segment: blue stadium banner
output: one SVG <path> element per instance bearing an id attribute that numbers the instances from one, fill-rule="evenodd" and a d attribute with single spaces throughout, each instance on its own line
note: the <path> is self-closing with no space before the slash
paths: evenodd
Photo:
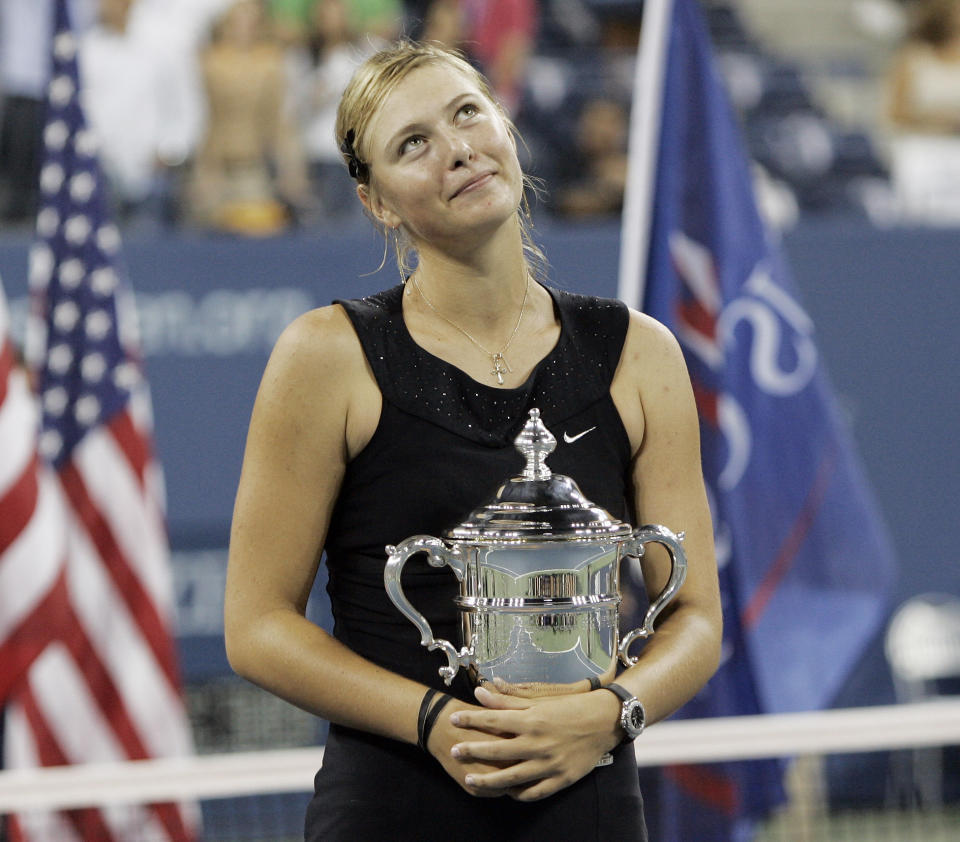
<path id="1" fill-rule="evenodd" d="M 885 618 L 896 568 L 892 548 L 828 382 L 809 319 L 755 203 L 750 166 L 738 126 L 715 65 L 709 38 L 697 0 L 674 0 L 668 29 L 643 310 L 671 327 L 683 346 L 700 413 L 704 471 L 711 500 L 724 606 L 725 634 L 723 662 L 713 681 L 682 711 L 684 716 L 699 717 L 811 710 L 828 707 Z M 769 762 L 666 770 L 662 788 L 667 799 L 659 818 L 661 839 L 725 840 L 749 838 L 749 818 L 762 814 L 781 797 L 779 765 Z"/>

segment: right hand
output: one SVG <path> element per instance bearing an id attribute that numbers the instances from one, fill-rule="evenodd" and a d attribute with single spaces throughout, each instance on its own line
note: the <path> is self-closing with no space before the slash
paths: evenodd
<path id="1" fill-rule="evenodd" d="M 499 791 L 487 789 L 481 790 L 470 787 L 464 782 L 468 774 L 482 774 L 499 770 L 505 766 L 475 760 L 459 760 L 451 755 L 451 749 L 455 744 L 467 741 L 473 742 L 502 740 L 514 735 L 510 734 L 499 735 L 473 729 L 454 726 L 450 721 L 451 715 L 460 710 L 483 710 L 478 706 L 466 704 L 455 699 L 445 707 L 438 718 L 427 740 L 427 749 L 450 776 L 469 794 L 480 797 L 499 797 L 507 794 L 507 790 Z"/>

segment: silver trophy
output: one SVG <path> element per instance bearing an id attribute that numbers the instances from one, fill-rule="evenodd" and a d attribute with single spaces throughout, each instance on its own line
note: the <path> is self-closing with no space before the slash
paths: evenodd
<path id="1" fill-rule="evenodd" d="M 503 690 L 535 695 L 574 692 L 609 683 L 616 673 L 617 658 L 627 667 L 637 661 L 627 653 L 633 641 L 653 635 L 655 619 L 677 593 L 685 578 L 687 563 L 681 543 L 683 537 L 658 524 L 635 529 L 587 500 L 571 477 L 551 473 L 545 461 L 557 442 L 534 408 L 514 444 L 527 460 L 523 475 L 507 479 L 493 499 L 440 538 L 418 534 L 385 549 L 389 555 L 384 574 L 386 590 L 393 603 L 421 631 L 421 643 L 431 651 L 441 648 L 449 662 L 438 670 L 449 686 L 460 667 L 465 667 L 475 684 L 490 680 Z M 401 587 L 401 572 L 408 558 L 425 552 L 432 567 L 450 566 L 460 583 L 460 593 L 455 599 L 462 621 L 462 648 L 434 636 L 427 619 L 410 604 Z M 626 557 L 638 562 L 648 542 L 663 544 L 670 554 L 671 571 L 668 583 L 648 607 L 642 624 L 619 639 L 620 561 Z"/>

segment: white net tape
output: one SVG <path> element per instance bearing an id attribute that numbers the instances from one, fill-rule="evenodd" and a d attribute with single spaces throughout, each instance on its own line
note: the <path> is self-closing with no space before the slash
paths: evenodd
<path id="1" fill-rule="evenodd" d="M 947 701 L 778 715 L 666 721 L 649 728 L 635 744 L 638 766 L 654 766 L 774 757 L 839 754 L 960 745 L 960 701 Z M 308 748 L 198 756 L 186 758 L 0 772 L 0 812 L 64 809 L 130 803 L 156 803 L 311 791 L 313 777 L 323 758 L 323 748 Z"/>

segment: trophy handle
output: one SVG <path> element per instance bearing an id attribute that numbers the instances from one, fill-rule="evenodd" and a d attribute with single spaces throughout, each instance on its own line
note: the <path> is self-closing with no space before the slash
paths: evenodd
<path id="1" fill-rule="evenodd" d="M 647 525 L 634 531 L 633 535 L 624 544 L 624 555 L 638 559 L 643 555 L 645 544 L 653 542 L 663 545 L 668 551 L 671 561 L 671 572 L 668 582 L 656 599 L 650 604 L 641 627 L 633 630 L 625 635 L 618 648 L 618 657 L 625 666 L 632 666 L 637 662 L 637 658 L 629 656 L 628 651 L 633 641 L 638 638 L 647 638 L 654 633 L 654 622 L 657 616 L 676 595 L 686 578 L 687 560 L 682 544 L 684 533 L 676 534 L 662 525 Z"/>
<path id="2" fill-rule="evenodd" d="M 421 644 L 431 651 L 441 648 L 447 656 L 448 664 L 438 669 L 447 686 L 451 684 L 460 666 L 468 666 L 474 653 L 467 646 L 459 651 L 447 640 L 434 638 L 429 622 L 421 613 L 416 610 L 406 597 L 401 586 L 401 575 L 404 564 L 412 556 L 421 552 L 427 553 L 429 565 L 436 567 L 450 566 L 459 581 L 463 581 L 465 566 L 458 548 L 450 549 L 440 540 L 431 536 L 420 535 L 410 537 L 396 546 L 387 545 L 385 549 L 389 556 L 384 571 L 384 581 L 388 596 L 394 604 L 421 632 Z"/>

